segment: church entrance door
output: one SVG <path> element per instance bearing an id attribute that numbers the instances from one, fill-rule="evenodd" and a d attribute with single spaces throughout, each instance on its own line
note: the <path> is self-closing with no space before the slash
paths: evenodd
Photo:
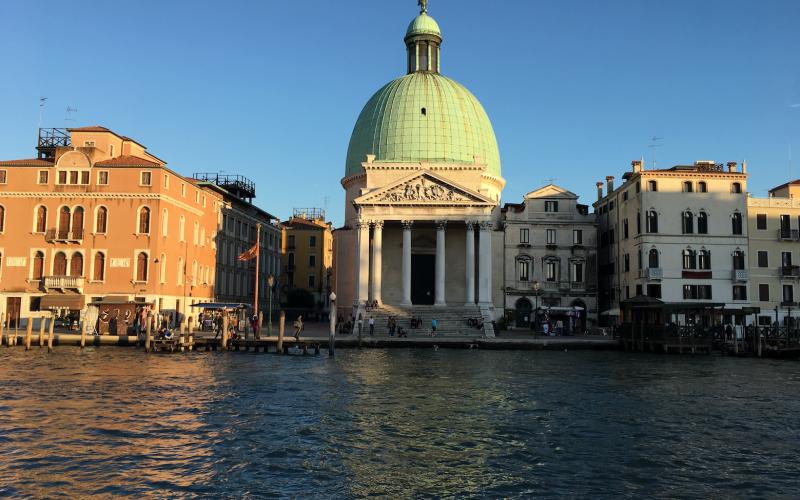
<path id="1" fill-rule="evenodd" d="M 435 297 L 435 255 L 425 254 L 412 254 L 411 271 L 411 294 L 412 304 L 417 305 L 433 305 Z"/>

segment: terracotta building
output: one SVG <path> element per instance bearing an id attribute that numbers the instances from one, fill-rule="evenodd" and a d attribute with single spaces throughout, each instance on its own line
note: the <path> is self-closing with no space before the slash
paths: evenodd
<path id="1" fill-rule="evenodd" d="M 323 304 L 327 307 L 329 295 L 332 289 L 333 240 L 331 223 L 325 221 L 325 212 L 319 209 L 295 209 L 292 218 L 282 224 L 283 229 L 282 248 L 282 260 L 285 272 L 282 284 L 287 292 L 293 289 L 304 289 L 312 294 L 316 304 Z"/>
<path id="2" fill-rule="evenodd" d="M 169 169 L 164 161 L 151 154 L 138 142 L 103 127 L 95 126 L 69 129 L 40 129 L 37 158 L 0 162 L 0 311 L 8 318 L 35 316 L 38 311 L 80 312 L 89 301 L 110 297 L 117 299 L 153 303 L 158 310 L 192 313 L 186 305 L 214 298 L 217 229 L 221 221 L 222 195 Z"/>

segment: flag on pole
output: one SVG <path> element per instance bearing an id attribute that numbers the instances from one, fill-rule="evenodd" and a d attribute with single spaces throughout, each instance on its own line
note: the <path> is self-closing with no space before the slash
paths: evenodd
<path id="1" fill-rule="evenodd" d="M 258 253 L 258 242 L 252 247 L 238 256 L 238 260 L 242 261 L 246 261 L 251 260 L 257 257 Z"/>

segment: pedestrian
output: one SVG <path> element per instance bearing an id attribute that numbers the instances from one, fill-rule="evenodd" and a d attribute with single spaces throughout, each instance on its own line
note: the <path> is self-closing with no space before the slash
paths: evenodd
<path id="1" fill-rule="evenodd" d="M 372 336 L 374 335 L 374 323 L 375 325 L 374 319 L 371 315 L 369 318 L 368 325 L 369 323 L 369 335 Z"/>
<path id="2" fill-rule="evenodd" d="M 299 341 L 301 331 L 303 330 L 304 325 L 302 320 L 302 316 L 298 316 L 297 321 L 296 319 L 294 323 L 295 333 L 294 337 L 296 341 Z"/>
<path id="3" fill-rule="evenodd" d="M 431 336 L 435 336 L 437 331 L 438 323 L 437 319 L 433 318 L 431 321 Z"/>
<path id="4" fill-rule="evenodd" d="M 255 339 L 259 339 L 260 337 L 259 326 L 260 328 L 258 316 L 257 314 L 253 314 L 252 319 L 251 317 L 251 322 Z"/>

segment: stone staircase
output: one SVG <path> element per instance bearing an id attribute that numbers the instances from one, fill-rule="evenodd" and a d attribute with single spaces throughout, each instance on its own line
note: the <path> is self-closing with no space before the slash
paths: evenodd
<path id="1" fill-rule="evenodd" d="M 364 311 L 364 337 L 369 335 L 368 321 L 370 317 L 375 318 L 375 336 L 389 336 L 388 317 L 394 317 L 398 326 L 402 326 L 408 333 L 409 337 L 429 336 L 431 331 L 431 321 L 435 318 L 437 322 L 437 337 L 473 337 L 477 338 L 494 337 L 493 326 L 484 319 L 485 328 L 477 328 L 467 324 L 468 318 L 486 318 L 487 316 L 479 305 L 469 306 L 449 306 L 442 307 L 417 305 L 408 307 L 389 305 L 383 305 L 378 308 Z M 414 330 L 410 326 L 412 317 L 417 317 L 421 319 L 420 327 Z"/>

